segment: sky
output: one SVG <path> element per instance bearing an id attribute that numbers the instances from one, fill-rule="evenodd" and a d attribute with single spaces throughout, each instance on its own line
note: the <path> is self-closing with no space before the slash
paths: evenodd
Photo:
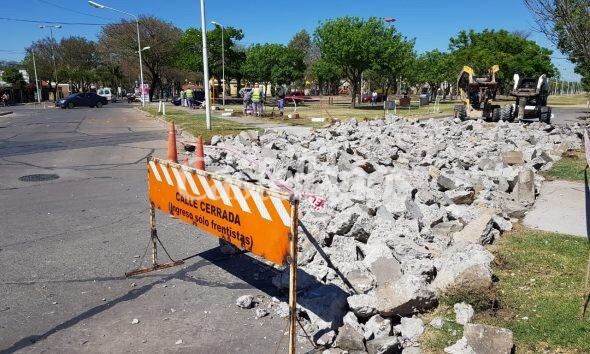
<path id="1" fill-rule="evenodd" d="M 566 80 L 578 80 L 579 76 L 573 73 L 573 65 L 560 54 L 543 35 L 534 31 L 534 20 L 521 0 L 372 0 L 368 1 L 350 0 L 276 0 L 272 1 L 254 0 L 205 0 L 207 25 L 212 28 L 210 21 L 214 20 L 226 26 L 241 28 L 246 33 L 242 44 L 263 43 L 287 43 L 294 34 L 302 29 L 312 33 L 319 23 L 327 19 L 343 16 L 376 17 L 394 17 L 397 29 L 408 38 L 415 38 L 418 53 L 433 49 L 447 50 L 450 37 L 465 29 L 481 30 L 487 28 L 526 31 L 532 32 L 531 38 L 543 46 L 554 50 L 553 61 Z M 69 22 L 102 24 L 119 20 L 123 15 L 104 9 L 100 10 L 89 6 L 86 0 L 24 0 L 12 1 L 4 0 L 0 14 L 0 60 L 20 60 L 23 56 L 22 51 L 32 42 L 49 35 L 49 29 L 39 29 L 39 23 L 9 21 L 1 18 L 62 22 L 63 28 L 54 31 L 55 39 L 76 35 L 96 40 L 101 27 L 97 25 L 86 26 L 64 24 Z M 96 0 L 105 5 L 138 15 L 153 15 L 170 22 L 182 29 L 190 27 L 200 27 L 200 0 Z"/>

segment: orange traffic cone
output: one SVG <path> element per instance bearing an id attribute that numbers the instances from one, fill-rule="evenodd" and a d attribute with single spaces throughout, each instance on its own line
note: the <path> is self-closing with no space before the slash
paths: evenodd
<path id="1" fill-rule="evenodd" d="M 195 150 L 194 154 L 196 159 L 195 164 L 195 168 L 202 170 L 205 170 L 204 149 L 202 136 L 198 136 L 196 140 L 195 146 Z"/>
<path id="2" fill-rule="evenodd" d="M 177 155 L 176 140 L 176 135 L 175 126 L 174 122 L 170 122 L 168 125 L 168 144 L 167 159 L 173 162 L 177 163 L 178 161 Z"/>

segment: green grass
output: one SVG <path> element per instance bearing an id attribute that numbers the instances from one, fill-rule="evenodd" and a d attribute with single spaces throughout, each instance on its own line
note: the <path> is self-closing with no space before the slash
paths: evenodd
<path id="1" fill-rule="evenodd" d="M 543 174 L 549 179 L 555 179 L 575 181 L 584 181 L 584 170 L 586 166 L 586 159 L 583 151 L 569 151 L 564 154 L 562 159 L 556 162 L 552 168 Z"/>
<path id="2" fill-rule="evenodd" d="M 516 230 L 504 236 L 492 249 L 496 257 L 493 268 L 498 279 L 496 292 L 501 308 L 476 312 L 473 323 L 483 323 L 508 328 L 513 331 L 517 353 L 590 353 L 590 319 L 580 320 L 579 316 L 583 293 L 583 283 L 588 258 L 589 246 L 585 238 L 543 232 L 517 227 Z M 422 337 L 422 343 L 427 353 L 439 353 L 457 336 L 449 337 L 448 332 L 430 329 Z M 441 305 L 429 318 L 443 314 L 448 319 L 454 319 L 452 305 L 441 301 Z"/>
<path id="3" fill-rule="evenodd" d="M 169 121 L 174 121 L 177 127 L 195 136 L 202 136 L 205 142 L 210 142 L 211 137 L 215 135 L 234 135 L 245 130 L 253 130 L 257 129 L 254 127 L 228 120 L 213 116 L 211 118 L 211 130 L 206 129 L 205 114 L 192 114 L 179 109 L 167 108 L 166 112 L 167 116 L 160 116 Z M 152 116 L 158 115 L 157 108 L 153 107 L 146 107 L 140 109 Z"/>
<path id="4" fill-rule="evenodd" d="M 563 95 L 565 96 L 554 95 L 549 97 L 548 104 L 550 106 L 586 106 L 587 102 L 590 98 L 587 94 L 581 94 L 579 95 Z"/>

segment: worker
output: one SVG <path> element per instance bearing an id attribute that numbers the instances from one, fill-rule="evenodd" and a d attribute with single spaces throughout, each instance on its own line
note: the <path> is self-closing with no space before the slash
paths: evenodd
<path id="1" fill-rule="evenodd" d="M 194 108 L 193 90 L 191 88 L 187 88 L 186 90 L 186 94 L 188 106 L 190 108 Z"/>
<path id="2" fill-rule="evenodd" d="M 255 83 L 254 87 L 252 90 L 251 100 L 253 105 L 254 113 L 257 117 L 262 115 L 262 107 L 263 93 L 262 86 L 257 83 Z"/>

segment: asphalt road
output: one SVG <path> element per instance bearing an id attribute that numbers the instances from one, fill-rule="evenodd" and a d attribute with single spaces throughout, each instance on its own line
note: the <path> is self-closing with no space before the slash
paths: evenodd
<path id="1" fill-rule="evenodd" d="M 560 125 L 564 125 L 567 123 L 585 123 L 590 117 L 590 110 L 581 107 L 577 108 L 571 107 L 553 107 L 552 112 L 554 116 L 552 122 L 554 124 Z"/>
<path id="2" fill-rule="evenodd" d="M 209 352 L 274 353 L 281 339 L 279 352 L 286 352 L 287 337 L 283 333 L 288 321 L 275 315 L 256 319 L 254 310 L 238 309 L 235 299 L 244 294 L 260 295 L 261 303 L 257 306 L 267 308 L 271 296 L 281 296 L 269 281 L 276 270 L 246 255 L 226 256 L 219 252 L 217 240 L 161 213 L 157 214 L 158 232 L 169 252 L 177 259 L 197 254 L 183 266 L 127 280 L 122 274 L 137 267 L 150 238 L 147 209 L 145 158 L 150 155 L 165 157 L 166 128 L 127 105 L 115 104 L 100 109 L 80 108 L 71 110 L 12 107 L 14 113 L 0 118 L 0 352 Z M 50 181 L 24 182 L 18 178 L 35 174 L 56 174 L 59 178 Z M 300 346 L 307 346 L 301 338 Z"/>

